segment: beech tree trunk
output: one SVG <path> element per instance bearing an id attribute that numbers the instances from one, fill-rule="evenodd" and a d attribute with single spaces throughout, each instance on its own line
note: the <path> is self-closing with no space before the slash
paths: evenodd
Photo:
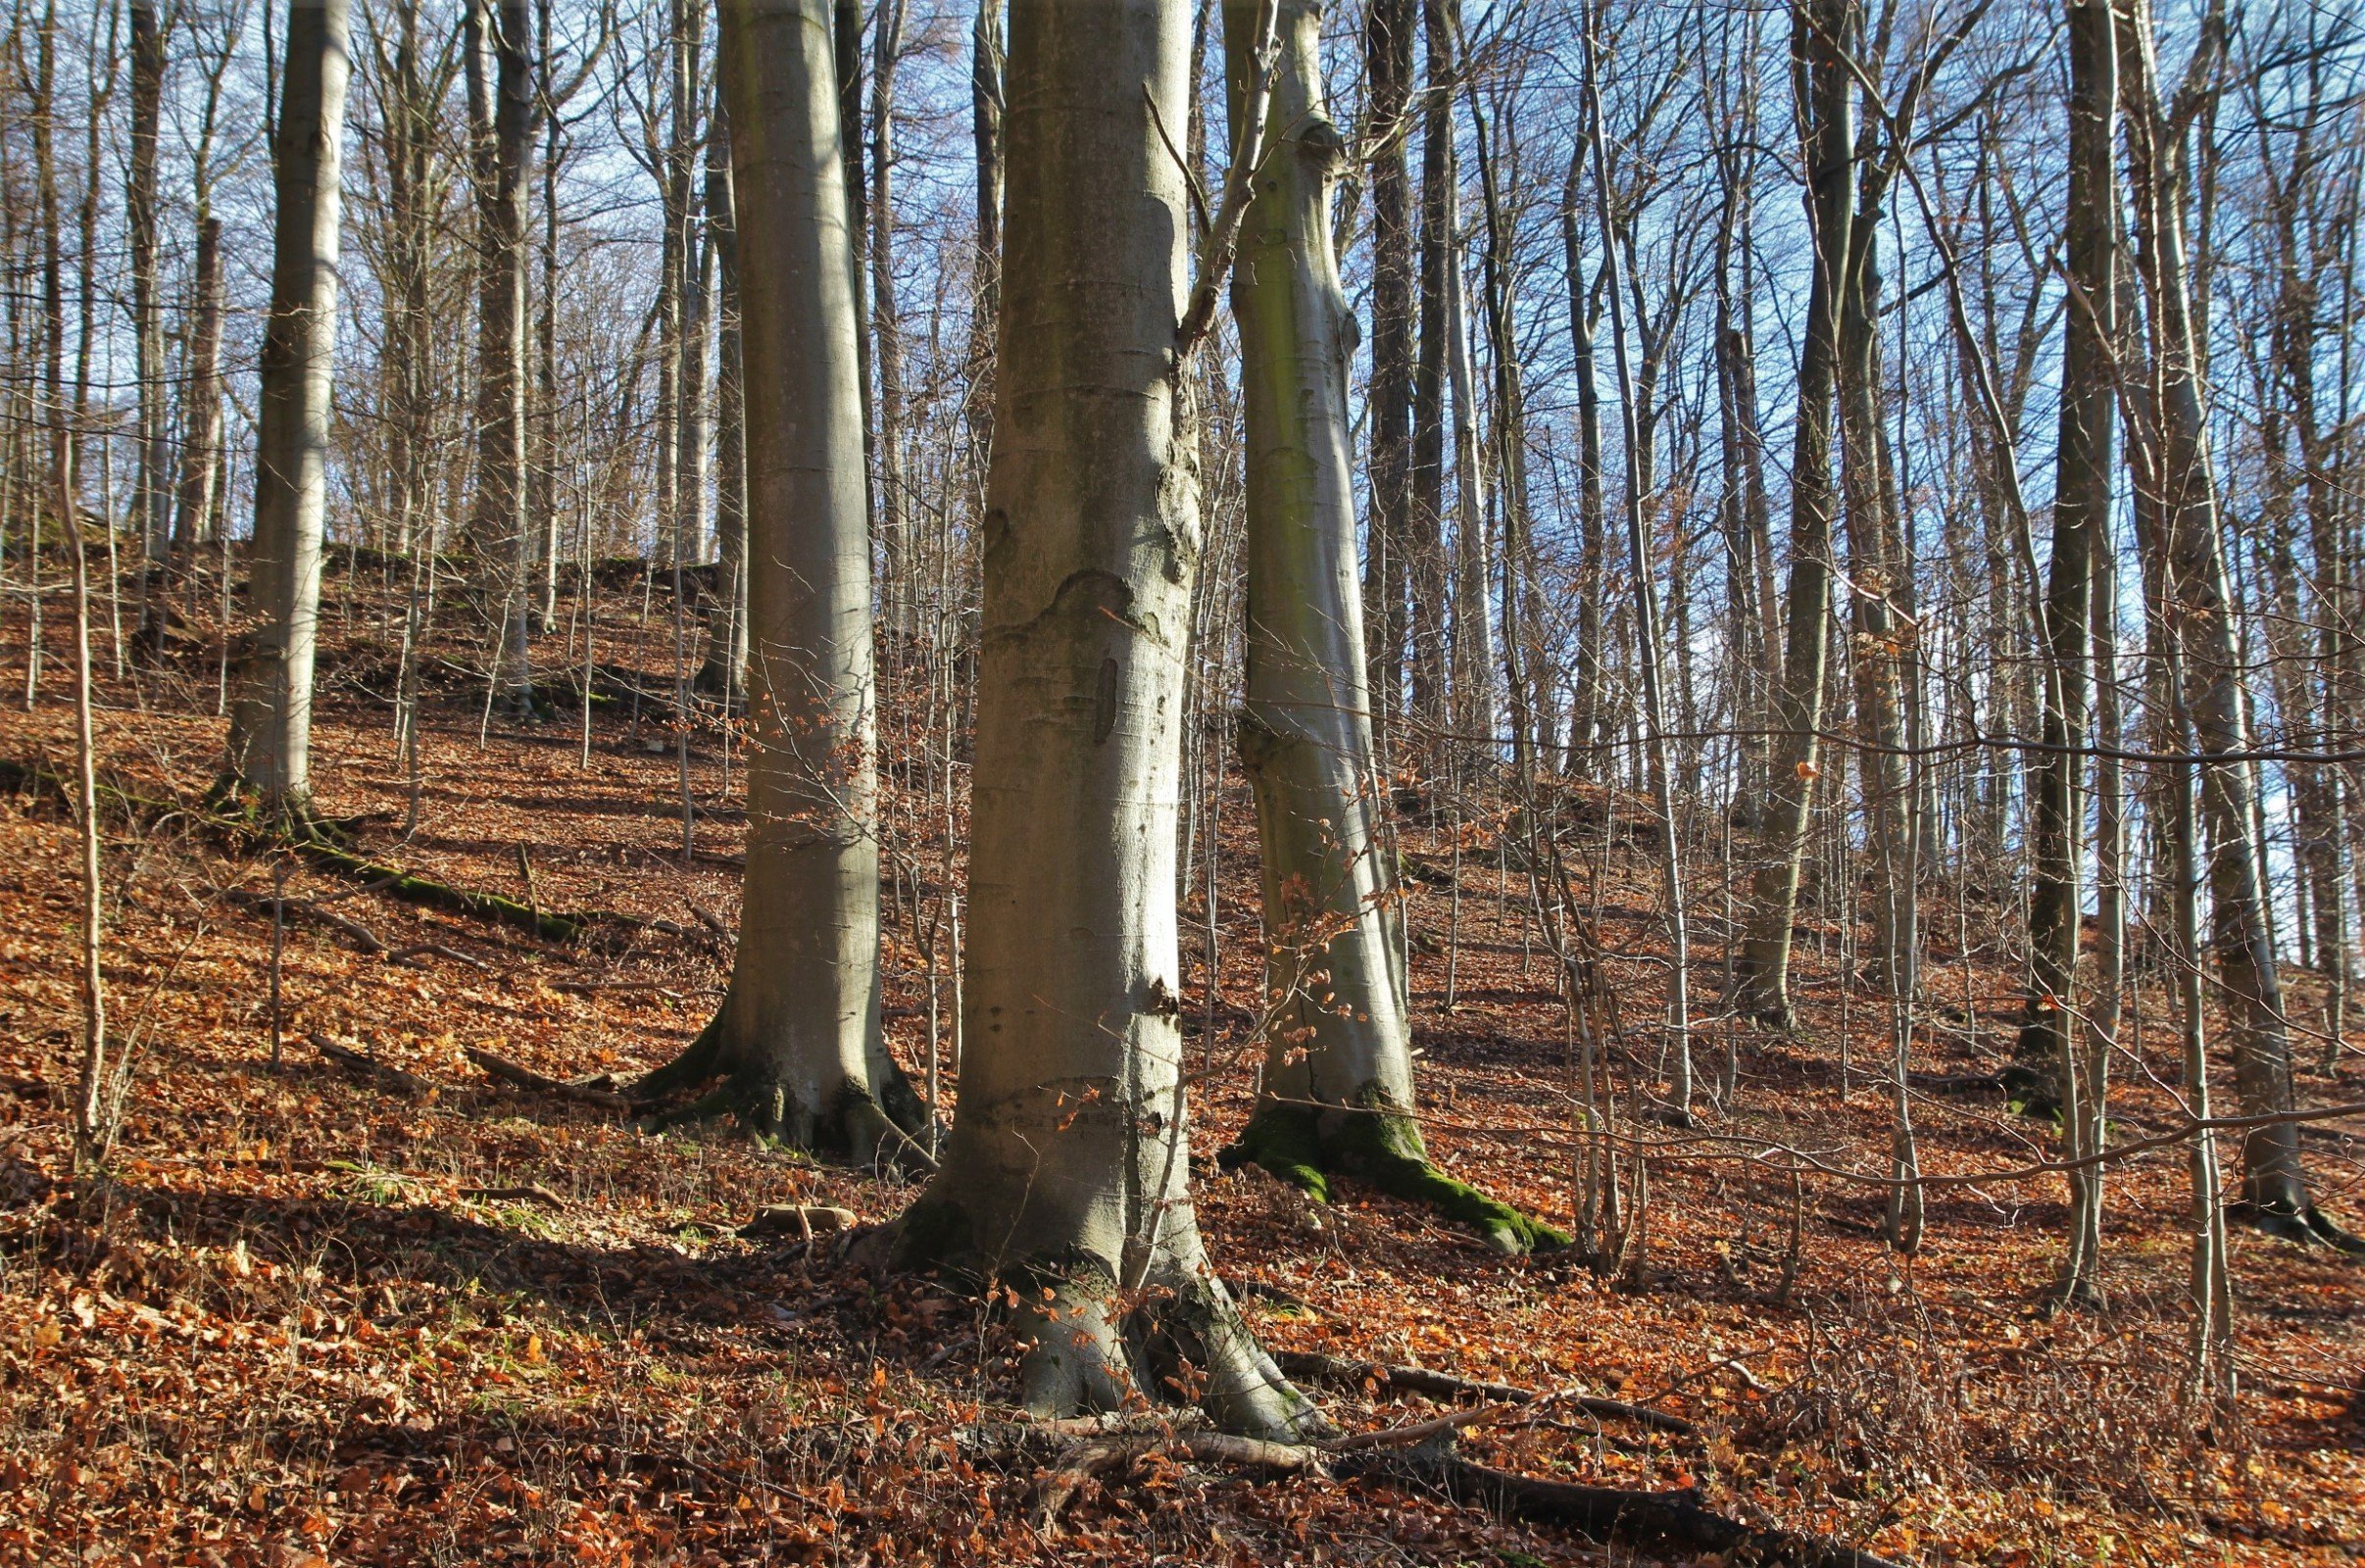
<path id="1" fill-rule="evenodd" d="M 224 762 L 226 783 L 258 793 L 269 809 L 302 815 L 310 805 L 309 746 L 330 431 L 341 200 L 341 148 L 350 55 L 347 0 L 291 0 L 273 156 L 275 207 L 271 300 L 261 357 L 249 621 L 240 638 Z"/>
<path id="2" fill-rule="evenodd" d="M 1856 24 L 1855 0 L 1798 0 L 1792 46 L 1804 92 L 1814 254 L 1798 388 L 1792 481 L 1793 509 L 1784 661 L 1760 865 L 1754 875 L 1747 937 L 1737 974 L 1737 1009 L 1787 1027 L 1791 1017 L 1788 983 L 1792 929 L 1798 906 L 1808 809 L 1818 769 L 1826 680 L 1832 528 L 1836 509 L 1832 478 L 1832 404 L 1839 355 L 1839 324 L 1852 236 L 1854 84 L 1838 52 L 1852 41 Z"/>
<path id="3" fill-rule="evenodd" d="M 1363 589 L 1371 715 L 1384 758 L 1393 758 L 1404 677 L 1411 502 L 1412 351 L 1414 259 L 1406 146 L 1416 25 L 1413 0 L 1368 0 L 1364 17 L 1363 53 L 1366 83 L 1362 141 L 1367 153 L 1373 219 L 1371 262 L 1370 517 Z"/>
<path id="4" fill-rule="evenodd" d="M 724 1085 L 688 1113 L 730 1110 L 755 1127 L 805 1147 L 862 1161 L 903 1155 L 925 1113 L 884 1048 L 879 1002 L 876 734 L 869 547 L 866 529 L 853 288 L 830 15 L 825 0 L 726 0 L 722 10 L 721 73 L 740 233 L 767 265 L 748 276 L 742 304 L 750 514 L 749 821 L 743 913 L 729 989 L 715 1018 L 688 1052 L 636 1086 L 643 1099 L 718 1077 Z"/>
<path id="5" fill-rule="evenodd" d="M 737 205 L 731 173 L 727 111 L 717 111 L 710 124 L 705 202 L 717 277 L 717 374 L 715 390 L 716 600 L 711 611 L 705 661 L 699 680 L 700 689 L 723 696 L 727 704 L 736 702 L 743 687 L 748 622 L 747 478 L 742 280 L 740 276 Z"/>
<path id="6" fill-rule="evenodd" d="M 2117 64 L 2111 0 L 2068 0 L 2070 83 L 2065 262 L 2074 296 L 2065 312 L 2055 494 L 2045 604 L 2050 668 L 2044 686 L 2043 751 L 2032 759 L 2030 1005 L 2018 1055 L 2049 1079 L 2063 1116 L 2064 1155 L 2076 1161 L 2099 1152 L 2109 1034 L 2116 1019 L 2080 1021 L 2079 972 L 2086 798 L 2084 776 L 2096 564 L 2110 553 L 2117 382 L 2111 341 L 2115 312 L 2119 196 L 2115 166 Z M 2091 1301 L 2097 1294 L 2101 1168 L 2093 1166 L 2070 1172 L 2071 1214 L 2067 1250 L 2055 1290 L 2063 1300 Z M 2095 987 L 2088 1005 L 2117 1007 L 2115 981 Z"/>
<path id="7" fill-rule="evenodd" d="M 1409 524 L 1405 555 L 1410 600 L 1408 628 L 1411 651 L 1411 721 L 1426 748 L 1435 748 L 1448 721 L 1446 621 L 1448 575 L 1444 533 L 1445 414 L 1451 331 L 1448 269 L 1455 265 L 1457 243 L 1449 219 L 1453 172 L 1452 151 L 1453 41 L 1435 0 L 1422 0 L 1428 53 L 1423 126 L 1422 183 L 1418 248 L 1418 342 L 1413 378 Z"/>
<path id="8" fill-rule="evenodd" d="M 534 100 L 529 15 L 525 0 L 470 0 L 467 23 L 468 75 L 477 224 L 477 327 L 476 473 L 469 525 L 471 542 L 485 567 L 482 584 L 497 645 L 496 701 L 512 716 L 530 716 L 533 708 L 531 662 L 534 539 L 526 514 L 526 226 L 529 191 L 528 172 Z"/>
<path id="9" fill-rule="evenodd" d="M 895 87 L 903 51 L 906 0 L 881 0 L 874 19 L 870 118 L 871 197 L 869 256 L 877 382 L 875 440 L 878 464 L 879 527 L 885 583 L 885 614 L 890 649 L 899 649 L 912 630 L 907 611 L 906 558 L 911 552 L 907 520 L 902 440 L 904 405 L 902 333 L 894 272 L 894 219 L 893 196 Z"/>
<path id="10" fill-rule="evenodd" d="M 2179 144 L 2182 121 L 2159 97 L 2150 10 L 2145 0 L 2131 0 L 2129 24 L 2120 42 L 2137 264 L 2149 301 L 2151 439 L 2144 480 L 2158 497 L 2157 524 L 2144 543 L 2157 554 L 2158 615 L 2175 647 L 2194 746 L 2203 757 L 2247 751 L 2251 745 L 2217 485 L 2208 444 L 2199 345 L 2185 241 L 2186 156 Z M 2238 1096 L 2243 1115 L 2271 1115 L 2293 1108 L 2291 1052 L 2270 923 L 2252 771 L 2244 761 L 2209 761 L 2200 768 L 2200 815 L 2207 832 L 2212 947 L 2228 1004 Z M 2295 1125 L 2252 1128 L 2242 1142 L 2243 1198 L 2246 1214 L 2263 1225 L 2296 1234 L 2332 1236 L 2309 1197 Z"/>
<path id="11" fill-rule="evenodd" d="M 1202 544 L 1185 359 L 1178 352 L 1188 222 L 1184 176 L 1157 130 L 1185 124 L 1190 12 L 1179 0 L 1015 0 L 1010 14 L 1003 329 L 984 549 L 961 1098 L 943 1165 L 900 1226 L 901 1254 L 1020 1287 L 1023 1400 L 1039 1413 L 1116 1407 L 1130 1395 L 1159 1398 L 1188 1362 L 1202 1406 L 1224 1428 L 1271 1437 L 1304 1433 L 1319 1419 L 1254 1343 L 1204 1253 L 1187 1188 L 1174 858 L 1188 611 Z"/>
<path id="12" fill-rule="evenodd" d="M 126 206 L 133 296 L 133 330 L 137 386 L 138 458 L 136 522 L 140 540 L 143 591 L 138 598 L 144 613 L 151 609 L 151 596 L 144 590 L 150 564 L 165 551 L 168 504 L 172 489 L 162 313 L 157 291 L 157 161 L 161 99 L 167 64 L 167 31 L 153 0 L 134 0 L 130 7 L 130 146 Z"/>
<path id="13" fill-rule="evenodd" d="M 1591 778 L 1607 773 L 1607 762 L 1595 750 L 1603 737 L 1602 665 L 1601 653 L 1607 555 L 1600 387 L 1597 372 L 1596 333 L 1601 308 L 1599 280 L 1587 284 L 1577 196 L 1589 151 L 1589 137 L 1582 131 L 1569 163 L 1560 217 L 1569 294 L 1568 313 L 1578 409 L 1578 594 L 1572 702 L 1567 744 L 1567 768 L 1572 777 Z"/>
<path id="14" fill-rule="evenodd" d="M 1385 906 L 1390 891 L 1378 829 L 1381 782 L 1374 766 L 1357 561 L 1346 369 L 1355 344 L 1332 247 L 1331 197 L 1344 147 L 1322 95 L 1319 0 L 1280 0 L 1277 30 L 1283 60 L 1268 111 L 1277 132 L 1246 215 L 1231 294 L 1240 330 L 1247 431 L 1247 703 L 1238 726 L 1240 752 L 1255 795 L 1262 858 L 1268 1021 L 1262 1098 L 1232 1158 L 1249 1157 L 1323 1199 L 1337 1170 L 1438 1206 L 1508 1252 L 1524 1251 L 1550 1232 L 1441 1173 L 1429 1159 L 1415 1119 L 1408 1021 L 1398 1000 Z M 1237 145 L 1243 104 L 1254 100 L 1260 0 L 1226 0 L 1224 33 Z"/>
<path id="15" fill-rule="evenodd" d="M 222 438 L 221 358 L 223 298 L 221 220 L 209 212 L 200 212 L 193 270 L 195 302 L 183 397 L 183 428 L 173 525 L 172 563 L 175 574 L 185 573 L 193 564 L 198 545 L 213 535 L 218 499 L 215 484 Z"/>

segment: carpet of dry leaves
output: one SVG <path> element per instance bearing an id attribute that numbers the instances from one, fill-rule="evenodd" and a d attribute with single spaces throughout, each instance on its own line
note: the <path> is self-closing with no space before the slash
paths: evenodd
<path id="1" fill-rule="evenodd" d="M 716 735 L 697 739 L 698 856 L 684 863 L 676 774 L 655 700 L 602 705 L 585 766 L 573 714 L 526 731 L 486 724 L 461 640 L 431 669 L 419 825 L 406 842 L 380 621 L 340 599 L 315 744 L 320 802 L 373 856 L 469 888 L 652 919 L 560 945 L 291 865 L 284 890 L 363 928 L 392 958 L 325 920 L 287 923 L 279 1062 L 270 1044 L 271 856 L 206 824 L 201 803 L 221 742 L 212 657 L 196 637 L 166 673 L 117 678 L 102 630 L 101 766 L 122 788 L 178 810 L 107 815 L 114 1035 L 137 1075 L 110 1180 L 74 1182 L 64 1128 L 78 1041 L 74 827 L 60 800 L 33 786 L 0 798 L 0 1563 L 171 1564 L 1324 1562 L 1518 1565 L 1643 1558 L 1373 1482 L 1260 1478 L 1153 1458 L 1087 1491 L 1051 1535 L 1030 1507 L 1048 1454 L 985 1443 L 1010 1388 L 1011 1348 L 980 1304 L 940 1282 L 862 1273 L 836 1241 L 740 1237 L 759 1205 L 834 1202 L 875 1222 L 907 1200 L 898 1179 L 818 1166 L 715 1127 L 647 1137 L 614 1114 L 494 1083 L 463 1052 L 486 1047 L 556 1077 L 636 1072 L 669 1057 L 703 1023 L 724 977 L 740 830 Z M 1656 1160 L 1643 1282 L 1610 1282 L 1562 1257 L 1504 1260 L 1404 1204 L 1354 1190 L 1323 1210 L 1258 1173 L 1222 1174 L 1209 1156 L 1246 1114 L 1255 1055 L 1241 1041 L 1257 991 L 1254 843 L 1244 792 L 1227 800 L 1216 1076 L 1199 1104 L 1194 1172 L 1210 1248 L 1269 1344 L 1652 1404 L 1700 1423 L 1694 1439 L 1561 1414 L 1472 1430 L 1463 1451 L 1527 1473 L 1639 1488 L 1700 1487 L 1716 1508 L 1931 1563 L 2344 1562 L 2365 1554 L 2365 1269 L 2238 1233 L 2241 1416 L 2203 1422 L 2183 1405 L 2184 1162 L 2168 1149 L 2112 1174 L 2107 1310 L 2054 1318 L 2038 1309 L 2064 1206 L 2057 1177 L 1934 1193 L 1926 1250 L 1906 1261 L 1878 1240 L 1879 1189 L 1812 1179 L 1795 1287 L 1780 1298 L 1792 1202 L 1786 1179 L 1735 1157 Z M 1448 893 L 1423 887 L 1413 983 L 1429 1138 L 1456 1171 L 1565 1224 L 1573 1148 L 1564 1016 L 1511 875 L 1482 822 L 1464 844 L 1454 1004 L 1446 1010 Z M 1873 999 L 1844 992 L 1829 943 L 1806 943 L 1801 1033 L 1741 1039 L 1741 1094 L 1708 1130 L 1764 1136 L 1875 1171 L 1888 1138 Z M 2007 1041 L 2008 985 L 1972 910 L 1962 932 L 1940 920 L 1921 1067 L 1939 1074 L 1990 1066 Z M 1918 1107 L 1928 1172 L 2001 1169 L 2049 1152 L 2049 1132 L 1987 1096 L 1930 1096 Z M 1587 842 L 1612 972 L 1638 1019 L 1661 983 L 1647 857 Z M 64 764 L 72 755 L 64 640 L 53 637 L 40 704 L 25 712 L 22 616 L 2 627 L 0 762 Z M 2136 1132 L 2171 1117 L 2174 1037 L 2148 991 L 2142 1053 L 2159 1079 L 2124 1074 L 2116 1117 Z M 921 955 L 902 930 L 891 941 L 890 1035 L 916 1072 L 928 1024 Z M 2307 1142 L 2327 1205 L 2365 1222 L 2357 1139 L 2328 1127 Z M 1436 1406 L 1372 1389 L 1319 1391 L 1351 1430 L 1420 1419 Z M 305 1043 L 316 1032 L 427 1081 L 423 1094 L 335 1068 Z M 2304 1079 L 2309 1102 L 2365 1101 L 2365 1065 L 2352 1048 L 2338 1080 Z M 630 656 L 637 594 L 603 606 L 603 659 Z M 641 640 L 652 694 L 671 690 L 663 623 Z M 1450 847 L 1418 828 L 1408 847 L 1434 861 Z M 1204 951 L 1186 1013 L 1198 1039 Z M 1841 1079 L 1843 1009 L 1855 1072 Z"/>

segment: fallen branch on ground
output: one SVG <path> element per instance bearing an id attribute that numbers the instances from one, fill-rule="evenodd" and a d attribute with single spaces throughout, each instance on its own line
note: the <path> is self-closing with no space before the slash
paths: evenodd
<path id="1" fill-rule="evenodd" d="M 321 1033 L 309 1034 L 308 1040 L 321 1056 L 334 1064 L 366 1077 L 381 1079 L 410 1094 L 431 1093 L 435 1086 L 427 1080 L 375 1058 L 366 1053 L 339 1045 Z"/>
<path id="2" fill-rule="evenodd" d="M 271 895 L 232 888 L 223 890 L 222 897 L 241 907 L 268 911 L 275 901 L 286 915 L 297 916 L 318 922 L 345 936 L 370 956 L 382 956 L 388 954 L 387 944 L 361 922 L 327 909 L 311 901 L 291 899 L 274 900 Z"/>
<path id="3" fill-rule="evenodd" d="M 817 1234 L 851 1230 L 860 1220 L 852 1209 L 834 1205 L 779 1204 L 764 1206 L 746 1224 L 738 1228 L 738 1235 L 749 1239 L 795 1233 L 802 1241 L 809 1242 Z"/>
<path id="4" fill-rule="evenodd" d="M 556 1210 L 563 1210 L 567 1206 L 565 1200 L 540 1185 L 509 1187 L 464 1187 L 459 1194 L 464 1200 L 492 1202 L 526 1201 Z"/>
<path id="5" fill-rule="evenodd" d="M 468 1059 L 488 1074 L 520 1089 L 615 1112 L 630 1111 L 632 1103 L 625 1096 L 591 1088 L 549 1077 L 478 1047 L 463 1048 Z"/>

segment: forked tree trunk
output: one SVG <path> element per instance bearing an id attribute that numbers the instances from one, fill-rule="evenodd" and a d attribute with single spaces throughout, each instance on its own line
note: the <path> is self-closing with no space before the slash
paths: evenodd
<path id="1" fill-rule="evenodd" d="M 751 582 L 749 824 L 743 912 L 730 987 L 715 1018 L 688 1052 L 636 1086 L 643 1099 L 719 1077 L 724 1085 L 685 1114 L 731 1110 L 752 1126 L 805 1147 L 862 1161 L 902 1155 L 924 1111 L 883 1047 L 878 976 L 876 744 L 869 545 L 866 531 L 847 207 L 839 143 L 831 20 L 825 0 L 726 0 L 721 12 L 721 71 L 740 231 L 766 266 L 749 275 L 741 308 L 746 385 Z"/>
<path id="2" fill-rule="evenodd" d="M 1267 1057 L 1259 1105 L 1236 1152 L 1325 1199 L 1328 1173 L 1339 1170 L 1440 1208 L 1511 1253 L 1556 1238 L 1524 1216 L 1446 1176 L 1428 1158 L 1415 1118 L 1408 1022 L 1398 1001 L 1384 906 L 1390 891 L 1378 829 L 1381 782 L 1374 767 L 1357 569 L 1347 372 L 1354 346 L 1331 240 L 1330 202 L 1343 143 L 1322 96 L 1319 0 L 1281 0 L 1277 20 L 1282 61 L 1269 111 L 1281 140 L 1267 153 L 1245 222 L 1231 295 L 1241 336 L 1247 433 L 1247 700 L 1238 742 L 1256 804 L 1266 942 Z M 1255 99 L 1259 0 L 1226 0 L 1225 41 L 1237 144 L 1243 104 Z"/>
<path id="3" fill-rule="evenodd" d="M 984 554 L 964 1006 L 966 1051 L 960 1107 L 942 1168 L 900 1225 L 901 1255 L 1021 1287 L 1017 1329 L 1036 1342 L 1020 1368 L 1025 1404 L 1047 1414 L 1166 1396 L 1168 1376 L 1194 1376 L 1200 1403 L 1225 1428 L 1263 1435 L 1297 1435 L 1318 1419 L 1255 1344 L 1205 1254 L 1190 1201 L 1180 1065 L 1180 981 L 1174 864 L 1183 664 L 1202 532 L 1185 394 L 1191 368 L 1177 353 L 1188 206 L 1183 174 L 1157 130 L 1185 124 L 1190 11 L 1180 0 L 1015 0 L 1010 19 L 1004 317 Z"/>
<path id="4" fill-rule="evenodd" d="M 275 216 L 271 300 L 261 358 L 249 625 L 242 637 L 224 759 L 225 783 L 260 794 L 267 808 L 302 814 L 310 805 L 309 743 L 328 463 L 339 244 L 341 147 L 350 55 L 347 0 L 291 0 L 274 150 Z"/>
<path id="5" fill-rule="evenodd" d="M 1826 680 L 1832 525 L 1836 508 L 1831 474 L 1832 402 L 1838 361 L 1839 323 L 1852 230 L 1853 84 L 1839 54 L 1855 33 L 1855 0 L 1798 0 L 1793 51 L 1806 94 L 1808 180 L 1812 201 L 1814 256 L 1797 401 L 1790 571 L 1787 595 L 1787 647 L 1778 703 L 1761 862 L 1754 876 L 1747 938 L 1737 975 L 1736 1009 L 1786 1026 L 1792 1017 L 1787 986 L 1793 923 L 1798 905 L 1809 802 L 1817 773 Z"/>

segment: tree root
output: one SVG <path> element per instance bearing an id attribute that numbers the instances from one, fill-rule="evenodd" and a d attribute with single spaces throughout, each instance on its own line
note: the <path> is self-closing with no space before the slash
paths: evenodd
<path id="1" fill-rule="evenodd" d="M 1568 1526 L 1598 1540 L 1654 1544 L 1692 1553 L 1718 1553 L 1729 1562 L 1780 1563 L 1798 1568 L 1899 1568 L 1889 1560 L 1868 1551 L 1787 1531 L 1755 1528 L 1703 1507 L 1697 1489 L 1659 1492 L 1599 1487 L 1524 1476 L 1460 1459 L 1440 1446 L 1378 1455 L 1362 1465 L 1338 1465 L 1335 1471 L 1429 1487 L 1459 1502 L 1532 1522 Z"/>
<path id="2" fill-rule="evenodd" d="M 1375 1382 L 1388 1389 L 1437 1398 L 1471 1396 L 1515 1405 L 1535 1402 L 1540 1396 L 1535 1391 L 1508 1385 L 1461 1378 L 1431 1370 L 1357 1361 L 1315 1353 L 1283 1351 L 1275 1357 L 1282 1371 L 1292 1378 L 1355 1386 Z M 1677 1437 L 1697 1437 L 1699 1429 L 1693 1422 L 1666 1412 L 1606 1397 L 1563 1395 L 1553 1400 L 1602 1419 L 1623 1420 Z"/>
<path id="3" fill-rule="evenodd" d="M 1035 1526 L 1047 1535 L 1056 1532 L 1059 1515 L 1092 1481 L 1153 1455 L 1175 1455 L 1203 1464 L 1276 1474 L 1355 1478 L 1435 1491 L 1459 1503 L 1536 1523 L 1569 1527 L 1597 1540 L 1655 1544 L 1688 1553 L 1717 1553 L 1728 1561 L 1790 1565 L 1794 1568 L 1899 1568 L 1877 1554 L 1814 1537 L 1748 1525 L 1703 1506 L 1697 1489 L 1657 1492 L 1593 1486 L 1525 1476 L 1463 1460 L 1451 1452 L 1450 1438 L 1404 1446 L 1418 1429 L 1326 1442 L 1279 1442 L 1196 1430 L 1121 1433 L 1085 1437 L 1044 1473 L 1036 1494 Z"/>
<path id="4" fill-rule="evenodd" d="M 1254 1162 L 1321 1202 L 1330 1201 L 1332 1173 L 1348 1175 L 1390 1195 L 1426 1205 L 1484 1240 L 1495 1250 L 1507 1256 L 1569 1247 L 1568 1235 L 1444 1172 L 1428 1155 L 1412 1118 L 1374 1103 L 1344 1107 L 1319 1107 L 1268 1100 L 1257 1109 L 1237 1143 L 1219 1152 L 1218 1162 L 1227 1169 Z"/>
<path id="5" fill-rule="evenodd" d="M 368 1054 L 339 1045 L 322 1034 L 316 1032 L 308 1036 L 308 1041 L 324 1059 L 360 1077 L 388 1084 L 406 1094 L 420 1095 L 431 1093 L 434 1087 L 429 1081 L 388 1063 L 382 1062 Z"/>
<path id="6" fill-rule="evenodd" d="M 650 1134 L 728 1116 L 750 1131 L 805 1151 L 862 1165 L 889 1165 L 912 1170 L 932 1170 L 936 1161 L 916 1136 L 926 1128 L 926 1110 L 898 1070 L 876 1091 L 850 1077 L 842 1082 L 829 1104 L 803 1104 L 797 1091 L 774 1071 L 759 1064 L 733 1063 L 728 1035 L 728 997 L 714 1017 L 677 1056 L 632 1084 L 623 1100 L 640 1112 L 640 1129 Z M 714 1086 L 683 1104 L 667 1105 L 667 1100 L 707 1085 Z"/>
<path id="7" fill-rule="evenodd" d="M 613 1112 L 629 1111 L 633 1102 L 619 1094 L 551 1078 L 481 1048 L 465 1048 L 468 1058 L 485 1072 L 519 1089 Z"/>
<path id="8" fill-rule="evenodd" d="M 2365 1255 L 2365 1239 L 2344 1230 L 2311 1203 L 2296 1210 L 2244 1200 L 2230 1204 L 2226 1211 L 2229 1222 L 2248 1227 L 2265 1236 L 2303 1247 L 2324 1247 L 2346 1255 Z"/>
<path id="9" fill-rule="evenodd" d="M 1039 1486 L 1034 1525 L 1043 1535 L 1057 1535 L 1059 1515 L 1086 1485 L 1101 1475 L 1155 1454 L 1178 1454 L 1200 1462 L 1282 1473 L 1322 1473 L 1320 1452 L 1312 1447 L 1209 1432 L 1178 1432 L 1090 1440 L 1075 1446 Z"/>

